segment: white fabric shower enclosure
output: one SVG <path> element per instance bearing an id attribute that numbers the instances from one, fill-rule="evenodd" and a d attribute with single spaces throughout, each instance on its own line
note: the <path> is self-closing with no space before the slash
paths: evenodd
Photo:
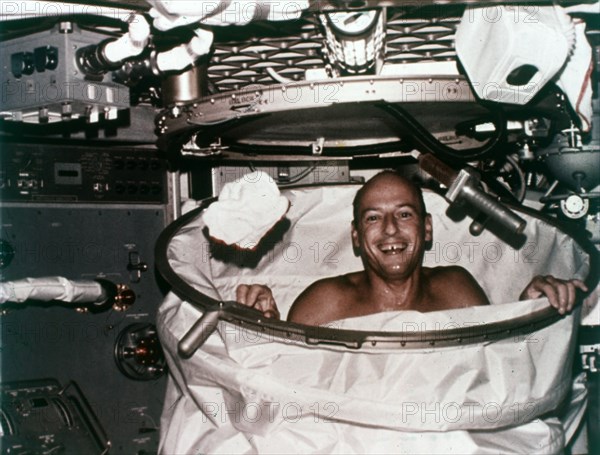
<path id="1" fill-rule="evenodd" d="M 208 307 L 192 302 L 177 283 L 160 308 L 158 327 L 171 372 L 161 423 L 161 453 L 497 453 L 501 452 L 559 453 L 577 426 L 585 410 L 585 387 L 571 373 L 579 311 L 560 318 L 544 299 L 516 303 L 519 293 L 535 274 L 552 274 L 560 278 L 587 277 L 590 259 L 583 249 L 570 237 L 543 220 L 522 213 L 528 224 L 523 238 L 501 238 L 488 230 L 476 238 L 469 234 L 470 219 L 447 215 L 447 203 L 437 194 L 425 192 L 426 205 L 433 217 L 434 239 L 425 256 L 425 265 L 460 265 L 468 269 L 483 287 L 493 305 L 432 313 L 392 312 L 345 320 L 305 331 L 303 326 L 263 321 L 257 313 L 251 322 L 223 316 L 204 344 L 188 359 L 178 353 L 178 343 Z M 362 266 L 352 249 L 350 238 L 351 204 L 357 185 L 335 185 L 284 190 L 292 205 L 287 217 L 254 252 L 242 252 L 209 244 L 200 210 L 189 215 L 161 241 L 165 249 L 162 270 L 186 287 L 216 302 L 233 301 L 238 283 L 259 283 L 271 286 L 284 319 L 294 298 L 315 279 L 359 270 Z"/>

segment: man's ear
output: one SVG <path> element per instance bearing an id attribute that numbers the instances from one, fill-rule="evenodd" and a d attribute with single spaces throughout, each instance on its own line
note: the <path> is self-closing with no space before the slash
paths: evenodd
<path id="1" fill-rule="evenodd" d="M 351 223 L 351 230 L 352 244 L 355 251 L 360 247 L 359 239 L 357 230 L 355 226 L 355 222 L 353 220 Z"/>
<path id="2" fill-rule="evenodd" d="M 425 241 L 428 242 L 432 242 L 433 238 L 433 224 L 431 215 L 428 212 L 425 216 L 424 222 L 425 236 Z"/>

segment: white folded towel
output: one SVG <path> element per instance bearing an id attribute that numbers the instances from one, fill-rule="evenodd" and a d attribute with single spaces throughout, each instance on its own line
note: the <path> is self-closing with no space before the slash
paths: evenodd
<path id="1" fill-rule="evenodd" d="M 246 250 L 254 250 L 260 241 L 289 210 L 289 200 L 280 194 L 278 187 L 269 175 L 261 171 L 256 171 L 245 175 L 237 181 L 225 184 L 217 200 L 204 211 L 203 219 L 209 231 L 209 236 L 215 241 Z"/>

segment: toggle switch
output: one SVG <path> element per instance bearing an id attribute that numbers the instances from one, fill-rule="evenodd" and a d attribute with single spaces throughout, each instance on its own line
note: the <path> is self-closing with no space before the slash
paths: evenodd
<path id="1" fill-rule="evenodd" d="M 141 279 L 141 273 L 148 271 L 148 265 L 142 261 L 138 252 L 136 251 L 129 251 L 129 259 L 127 269 L 130 273 L 130 281 L 134 283 L 138 283 Z"/>

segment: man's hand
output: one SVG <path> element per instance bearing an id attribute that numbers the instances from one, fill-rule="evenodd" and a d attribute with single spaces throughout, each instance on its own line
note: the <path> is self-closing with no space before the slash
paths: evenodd
<path id="1" fill-rule="evenodd" d="M 558 279 L 550 275 L 544 276 L 535 276 L 520 295 L 520 300 L 533 299 L 543 296 L 547 297 L 551 305 L 557 309 L 560 314 L 564 314 L 572 310 L 576 300 L 576 289 L 580 289 L 586 292 L 589 290 L 582 281 L 577 279 L 567 280 Z"/>
<path id="2" fill-rule="evenodd" d="M 242 284 L 237 287 L 236 292 L 236 299 L 238 303 L 257 309 L 263 313 L 266 318 L 280 319 L 280 314 L 270 288 L 264 285 L 253 284 L 251 285 Z"/>

